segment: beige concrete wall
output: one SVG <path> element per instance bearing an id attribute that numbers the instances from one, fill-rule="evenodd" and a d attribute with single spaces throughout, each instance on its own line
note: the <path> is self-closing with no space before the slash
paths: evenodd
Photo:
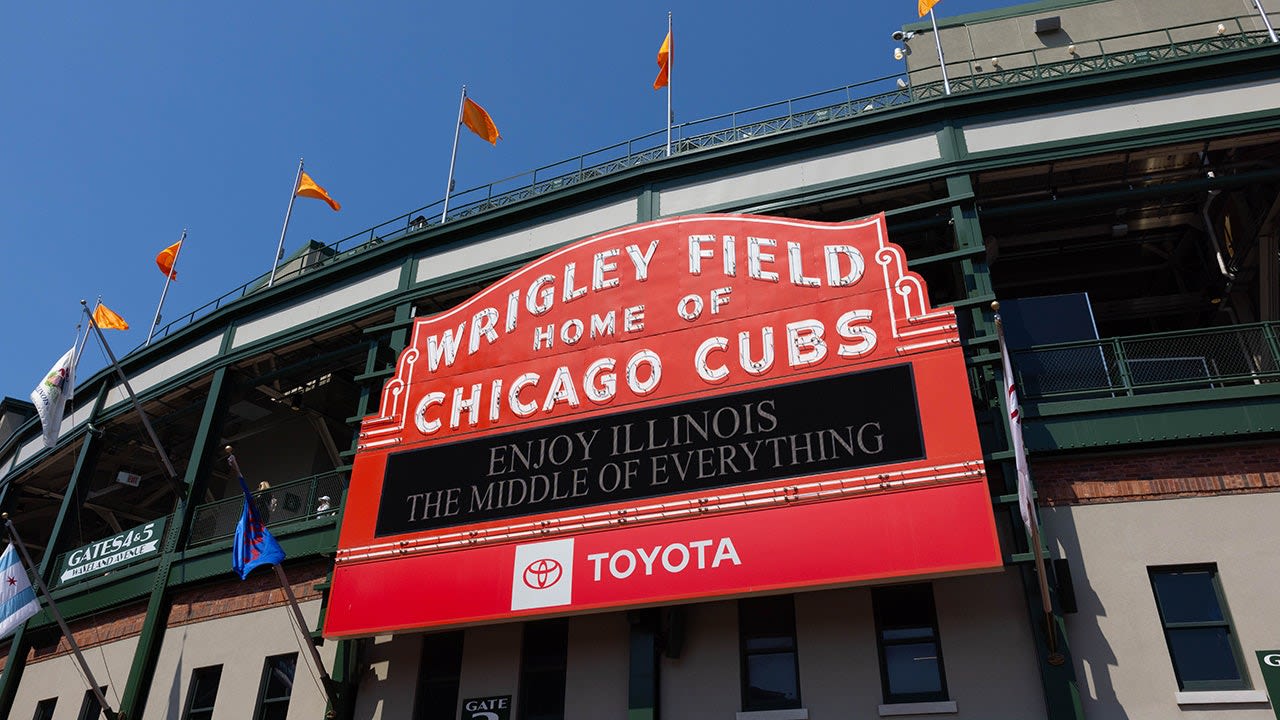
<path id="1" fill-rule="evenodd" d="M 30 718 L 34 716 L 36 705 L 42 699 L 58 697 L 53 720 L 76 720 L 88 687 L 73 656 L 68 654 L 30 663 L 25 667 L 10 713 L 10 718 Z M 107 686 L 106 699 L 113 709 L 120 709 L 120 699 L 137 644 L 136 637 L 84 649 L 84 656 L 98 684 Z"/>
<path id="2" fill-rule="evenodd" d="M 1275 716 L 1265 699 L 1254 650 L 1280 648 L 1275 598 L 1280 595 L 1280 551 L 1274 543 L 1276 518 L 1280 517 L 1280 493 L 1254 494 L 1091 505 L 1042 509 L 1042 522 L 1058 553 L 1069 560 L 1080 612 L 1067 616 L 1067 627 L 1086 715 L 1091 720 L 1212 717 L 1216 720 L 1273 720 Z M 1254 703 L 1178 704 L 1177 686 L 1147 571 L 1154 565 L 1215 563 L 1252 684 Z M 1207 699 L 1211 696 L 1188 693 L 1183 698 Z"/>
<path id="3" fill-rule="evenodd" d="M 1021 583 L 1016 573 L 1003 572 L 936 580 L 935 593 L 945 670 L 955 711 L 946 715 L 961 720 L 1023 720 L 1045 715 Z M 809 718 L 816 720 L 875 717 L 883 701 L 870 588 L 848 588 L 796 594 L 795 601 L 802 702 Z M 660 659 L 660 710 L 664 720 L 734 719 L 741 710 L 736 600 L 683 605 L 685 634 L 680 657 Z M 567 667 L 565 716 L 567 720 L 626 720 L 629 676 L 629 625 L 625 611 L 570 617 Z M 466 629 L 459 698 L 511 695 L 517 716 L 523 624 L 511 623 Z M 421 642 L 417 634 L 377 639 L 372 646 L 373 668 L 361 686 L 356 717 L 395 720 L 411 717 Z"/>
<path id="4" fill-rule="evenodd" d="M 380 636 L 364 642 L 369 669 L 359 678 L 354 717 L 372 720 L 411 720 L 414 707 L 414 700 L 417 690 L 422 647 L 422 634 L 404 634 L 395 636 Z"/>
<path id="5" fill-rule="evenodd" d="M 298 657 L 288 715 L 289 720 L 323 717 L 325 702 L 310 655 L 300 644 L 289 608 L 283 606 L 249 613 L 170 628 L 165 632 L 143 718 L 179 718 L 189 693 L 192 670 L 220 664 L 223 668 L 214 708 L 214 717 L 252 718 L 258 696 L 265 659 L 276 654 L 297 653 Z M 315 627 L 321 603 L 315 600 L 300 604 L 308 627 Z M 132 659 L 131 655 L 113 667 L 114 677 L 125 678 Z M 321 659 L 332 668 L 334 645 L 330 643 L 320 648 Z"/>
<path id="6" fill-rule="evenodd" d="M 467 629 L 464 638 L 462 672 L 459 688 L 459 701 L 464 698 L 509 695 L 513 697 L 513 718 L 518 716 L 518 687 L 523 627 L 520 623 L 506 624 L 472 628 Z"/>
<path id="7" fill-rule="evenodd" d="M 1017 17 L 995 18 L 952 25 L 944 5 L 937 6 L 943 50 L 950 78 L 1014 69 L 1167 44 L 1171 36 L 1175 41 L 1215 36 L 1220 21 L 1228 35 L 1265 29 L 1250 0 L 1197 0 L 1193 2 L 1170 2 L 1166 0 L 1112 0 L 1046 10 Z M 935 41 L 931 30 L 924 30 L 905 43 L 909 50 L 906 63 L 914 84 L 941 80 Z M 1036 18 L 1060 17 L 1061 30 L 1037 35 L 1033 30 Z M 1188 25 L 1167 34 L 1165 28 Z M 998 66 L 992 66 L 991 59 L 998 59 Z M 1075 56 L 1067 50 L 1074 45 Z M 1273 13 L 1273 23 L 1280 18 Z"/>
<path id="8" fill-rule="evenodd" d="M 975 575 L 935 580 L 935 600 L 949 695 L 958 707 L 957 719 L 1014 720 L 1044 717 L 1044 701 L 1022 583 L 1017 573 L 1008 570 L 996 575 Z"/>
<path id="9" fill-rule="evenodd" d="M 625 613 L 606 613 L 576 617 L 569 620 L 565 712 L 565 720 L 606 720 L 612 718 L 623 720 L 627 717 L 629 670 L 629 641 L 630 627 Z"/>
<path id="10" fill-rule="evenodd" d="M 740 708 L 739 664 L 737 631 L 737 607 L 735 601 L 722 601 L 685 606 L 685 635 L 682 651 L 678 659 L 663 658 L 660 665 L 660 700 L 662 720 L 700 720 L 714 718 L 731 720 Z"/>

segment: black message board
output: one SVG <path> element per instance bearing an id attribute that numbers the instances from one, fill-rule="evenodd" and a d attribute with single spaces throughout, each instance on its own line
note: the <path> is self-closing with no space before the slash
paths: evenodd
<path id="1" fill-rule="evenodd" d="M 901 365 L 725 395 L 400 452 L 388 457 L 376 528 L 379 537 L 624 501 L 915 460 L 925 455 L 911 365 Z"/>

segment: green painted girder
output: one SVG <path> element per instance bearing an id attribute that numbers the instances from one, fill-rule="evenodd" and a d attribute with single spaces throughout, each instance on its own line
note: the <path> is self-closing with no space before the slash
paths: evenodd
<path id="1" fill-rule="evenodd" d="M 1063 401 L 1045 401 L 1024 404 L 1024 438 L 1028 449 L 1034 452 L 1093 448 L 1196 439 L 1229 438 L 1280 431 L 1280 388 L 1274 383 L 1267 384 L 1164 392 L 1146 395 Z"/>

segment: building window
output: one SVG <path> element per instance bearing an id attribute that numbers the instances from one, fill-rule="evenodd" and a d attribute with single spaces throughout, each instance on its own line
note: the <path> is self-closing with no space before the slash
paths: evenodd
<path id="1" fill-rule="evenodd" d="M 742 599 L 738 603 L 743 711 L 799 708 L 801 704 L 798 676 L 798 659 L 796 638 L 794 605 L 792 595 Z"/>
<path id="2" fill-rule="evenodd" d="M 460 631 L 429 634 L 424 637 L 421 666 L 417 696 L 417 708 L 414 715 L 416 720 L 455 720 L 458 715 L 458 698 L 464 633 Z"/>
<path id="3" fill-rule="evenodd" d="M 872 593 L 884 704 L 944 701 L 948 698 L 933 593 L 931 583 L 873 589 Z"/>
<path id="4" fill-rule="evenodd" d="M 297 661 L 297 653 L 268 657 L 265 662 L 254 720 L 284 720 L 287 715 Z"/>
<path id="5" fill-rule="evenodd" d="M 92 689 L 86 690 L 78 716 L 78 720 L 94 720 L 103 717 L 102 707 Z M 106 685 L 99 688 L 104 697 L 107 689 Z"/>
<path id="6" fill-rule="evenodd" d="M 52 720 L 58 697 L 42 699 L 37 704 L 33 720 Z"/>
<path id="7" fill-rule="evenodd" d="M 1248 682 L 1242 671 L 1240 650 L 1217 574 L 1216 565 L 1149 568 L 1151 581 L 1165 637 L 1179 687 L 1183 690 L 1249 689 Z"/>
<path id="8" fill-rule="evenodd" d="M 218 665 L 194 669 L 192 673 L 188 694 L 186 708 L 183 715 L 183 720 L 211 720 L 216 697 L 220 681 L 222 666 Z"/>
<path id="9" fill-rule="evenodd" d="M 520 720 L 564 720 L 568 624 L 564 619 L 525 623 L 521 657 L 519 713 Z"/>

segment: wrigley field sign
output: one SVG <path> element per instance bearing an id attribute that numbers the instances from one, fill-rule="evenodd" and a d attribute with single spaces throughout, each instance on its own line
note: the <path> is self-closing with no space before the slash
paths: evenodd
<path id="1" fill-rule="evenodd" d="M 706 215 L 675 218 L 624 228 L 574 243 L 521 269 L 448 312 L 415 321 L 412 338 L 383 389 L 378 414 L 364 419 L 342 526 L 325 635 L 338 637 L 794 588 L 846 585 L 878 579 L 992 570 L 1002 567 L 954 312 L 931 308 L 923 279 L 907 270 L 904 252 L 888 240 L 883 216 L 838 225 L 753 216 Z"/>
<path id="2" fill-rule="evenodd" d="M 57 571 L 58 583 L 64 583 L 85 576 L 100 574 L 142 557 L 158 553 L 158 544 L 162 536 L 166 519 L 162 518 L 73 550 L 63 555 Z"/>

